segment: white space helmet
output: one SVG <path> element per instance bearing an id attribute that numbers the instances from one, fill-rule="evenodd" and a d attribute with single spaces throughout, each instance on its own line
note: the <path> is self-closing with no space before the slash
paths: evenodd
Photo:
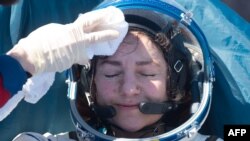
<path id="1" fill-rule="evenodd" d="M 110 135 L 106 135 L 104 130 L 100 131 L 101 128 L 97 128 L 89 123 L 89 118 L 102 117 L 102 118 L 114 116 L 115 112 L 111 107 L 99 107 L 94 103 L 90 92 L 94 73 L 94 67 L 90 65 L 83 66 L 75 65 L 69 70 L 69 81 L 68 96 L 70 100 L 71 110 L 71 117 L 76 127 L 78 139 L 81 140 L 177 140 L 192 139 L 201 127 L 207 117 L 210 107 L 211 102 L 212 84 L 214 80 L 214 76 L 213 65 L 211 59 L 207 42 L 201 30 L 192 18 L 192 13 L 186 11 L 176 2 L 171 0 L 167 1 L 153 0 L 107 0 L 98 5 L 96 9 L 104 8 L 110 6 L 115 6 L 119 8 L 124 12 L 126 21 L 129 23 L 130 28 L 138 28 L 152 35 L 161 32 L 168 36 L 173 44 L 173 48 L 165 57 L 169 64 L 171 69 L 170 87 L 174 95 L 178 91 L 182 91 L 188 88 L 192 97 L 190 106 L 188 107 L 189 113 L 189 117 L 172 129 L 162 134 L 145 138 L 117 138 Z M 158 112 L 171 112 L 182 106 L 177 103 L 166 103 L 162 105 L 149 103 L 144 103 L 140 105 L 140 112 L 147 114 L 154 114 Z M 86 105 L 78 103 L 82 101 Z M 83 109 L 84 114 L 80 113 Z"/>

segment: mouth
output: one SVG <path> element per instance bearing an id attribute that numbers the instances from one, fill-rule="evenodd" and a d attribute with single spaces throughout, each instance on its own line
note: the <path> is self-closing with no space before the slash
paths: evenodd
<path id="1" fill-rule="evenodd" d="M 116 105 L 118 109 L 124 110 L 128 110 L 137 109 L 139 108 L 139 104 L 118 104 Z"/>

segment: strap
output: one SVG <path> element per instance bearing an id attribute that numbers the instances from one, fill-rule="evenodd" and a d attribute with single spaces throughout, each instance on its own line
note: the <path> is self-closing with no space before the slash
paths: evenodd
<path id="1" fill-rule="evenodd" d="M 72 131 L 70 132 L 69 133 L 69 138 L 74 140 L 79 141 L 77 136 L 76 131 Z"/>

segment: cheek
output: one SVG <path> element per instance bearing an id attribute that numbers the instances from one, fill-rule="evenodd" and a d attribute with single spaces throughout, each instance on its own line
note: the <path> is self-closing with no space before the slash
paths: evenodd
<path id="1" fill-rule="evenodd" d="M 166 87 L 166 82 L 165 80 L 161 81 L 157 80 L 158 81 L 152 81 L 143 86 L 145 88 L 143 88 L 145 92 L 147 95 L 148 98 L 149 96 L 149 99 L 152 99 L 156 101 L 162 101 L 160 102 L 167 100 Z"/>
<path id="2" fill-rule="evenodd" d="M 96 89 L 96 93 L 97 103 L 102 105 L 106 105 L 111 103 L 112 100 L 113 102 L 113 98 L 114 100 L 117 94 L 117 89 L 113 82 L 106 81 L 102 79 L 95 79 Z"/>

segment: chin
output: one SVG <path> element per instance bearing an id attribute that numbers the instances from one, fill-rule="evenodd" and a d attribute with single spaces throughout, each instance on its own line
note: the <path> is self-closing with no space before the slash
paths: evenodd
<path id="1" fill-rule="evenodd" d="M 146 125 L 143 125 L 143 124 L 139 122 L 134 119 L 124 119 L 124 117 L 121 121 L 121 119 L 116 119 L 118 118 L 112 120 L 113 124 L 117 125 L 119 127 L 128 132 L 134 132 L 138 131 L 144 127 Z"/>
<path id="2" fill-rule="evenodd" d="M 122 129 L 128 132 L 136 132 L 142 129 L 144 126 L 121 126 Z"/>
<path id="3" fill-rule="evenodd" d="M 119 111 L 117 114 L 112 120 L 113 123 L 118 126 L 124 130 L 128 132 L 136 132 L 142 129 L 147 126 L 152 124 L 159 120 L 161 116 L 159 115 L 146 115 L 142 114 L 138 111 L 134 111 L 134 113 L 132 112 L 129 114 L 122 112 L 120 113 Z"/>

